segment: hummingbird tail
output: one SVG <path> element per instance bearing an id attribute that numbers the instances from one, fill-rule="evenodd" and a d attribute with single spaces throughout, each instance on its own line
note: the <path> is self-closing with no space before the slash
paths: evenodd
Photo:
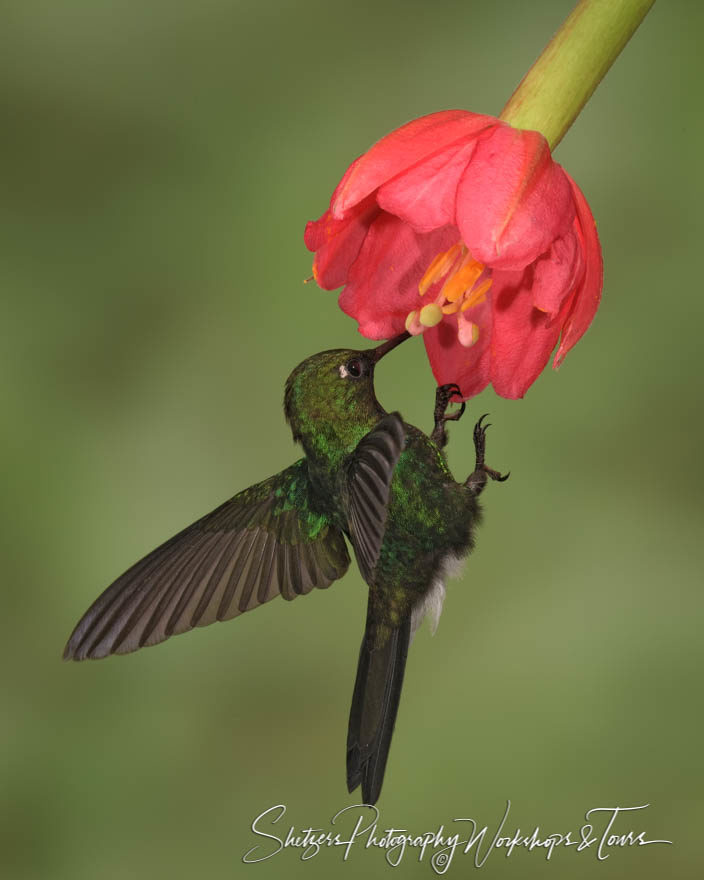
<path id="1" fill-rule="evenodd" d="M 350 714 L 347 745 L 347 788 L 351 792 L 361 783 L 364 803 L 374 805 L 380 794 L 400 698 L 411 631 L 410 617 L 394 628 L 372 621 L 371 596 L 365 632 L 362 642 Z"/>

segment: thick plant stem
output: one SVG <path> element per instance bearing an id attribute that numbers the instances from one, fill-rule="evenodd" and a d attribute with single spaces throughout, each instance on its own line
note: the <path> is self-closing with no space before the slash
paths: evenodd
<path id="1" fill-rule="evenodd" d="M 517 128 L 537 130 L 544 134 L 552 150 L 557 146 L 615 60 L 656 0 L 580 0 L 566 20 L 520 83 L 501 113 L 500 118 Z"/>

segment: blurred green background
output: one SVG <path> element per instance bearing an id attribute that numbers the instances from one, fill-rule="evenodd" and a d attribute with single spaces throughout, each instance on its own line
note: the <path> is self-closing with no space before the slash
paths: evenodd
<path id="1" fill-rule="evenodd" d="M 344 167 L 381 134 L 415 116 L 453 106 L 495 114 L 571 6 L 569 0 L 298 2 L 16 0 L 1 11 L 2 222 L 4 507 L 0 871 L 7 878 L 268 877 L 383 876 L 389 871 L 381 852 L 329 850 L 304 863 L 295 850 L 253 867 L 240 862 L 255 840 L 248 825 L 266 807 L 286 803 L 285 825 L 324 827 L 336 811 L 359 800 L 343 784 L 346 723 L 367 598 L 356 569 L 333 588 L 121 658 L 69 666 L 59 659 L 67 635 L 91 600 L 135 559 L 230 495 L 298 458 L 281 414 L 282 385 L 291 368 L 315 350 L 357 343 L 356 325 L 337 310 L 334 295 L 301 283 L 311 266 L 301 239 L 305 221 L 321 214 Z M 589 807 L 652 804 L 647 811 L 617 825 L 676 843 L 618 851 L 601 864 L 591 852 L 557 851 L 547 868 L 541 853 L 493 854 L 482 870 L 485 877 L 694 877 L 702 870 L 702 468 L 701 293 L 703 4 L 681 1 L 656 6 L 556 153 L 590 199 L 603 242 L 606 270 L 604 302 L 595 323 L 559 373 L 546 372 L 520 403 L 485 392 L 451 433 L 450 464 L 462 479 L 473 465 L 473 417 L 491 411 L 490 464 L 513 472 L 509 484 L 489 486 L 477 550 L 450 591 L 436 638 L 424 627 L 414 642 L 382 799 L 380 824 L 427 832 L 462 815 L 494 828 L 510 798 L 509 830 L 576 831 Z M 381 402 L 428 430 L 435 387 L 420 344 L 407 345 L 386 361 L 377 378 Z M 400 869 L 411 877 L 434 876 L 410 851 Z M 475 870 L 469 858 L 457 858 L 447 873 L 462 877 Z"/>

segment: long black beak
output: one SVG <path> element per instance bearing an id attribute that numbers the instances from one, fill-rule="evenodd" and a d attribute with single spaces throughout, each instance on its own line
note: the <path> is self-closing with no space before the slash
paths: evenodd
<path id="1" fill-rule="evenodd" d="M 388 353 L 411 336 L 412 335 L 404 330 L 404 332 L 383 343 L 379 346 L 370 350 L 369 354 L 371 361 L 375 364 Z"/>

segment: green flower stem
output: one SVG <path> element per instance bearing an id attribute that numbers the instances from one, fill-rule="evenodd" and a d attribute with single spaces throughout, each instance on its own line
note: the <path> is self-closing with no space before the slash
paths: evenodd
<path id="1" fill-rule="evenodd" d="M 520 83 L 501 113 L 500 118 L 518 128 L 540 131 L 547 139 L 552 150 L 557 146 L 619 54 L 656 0 L 579 0 L 574 9 Z"/>

